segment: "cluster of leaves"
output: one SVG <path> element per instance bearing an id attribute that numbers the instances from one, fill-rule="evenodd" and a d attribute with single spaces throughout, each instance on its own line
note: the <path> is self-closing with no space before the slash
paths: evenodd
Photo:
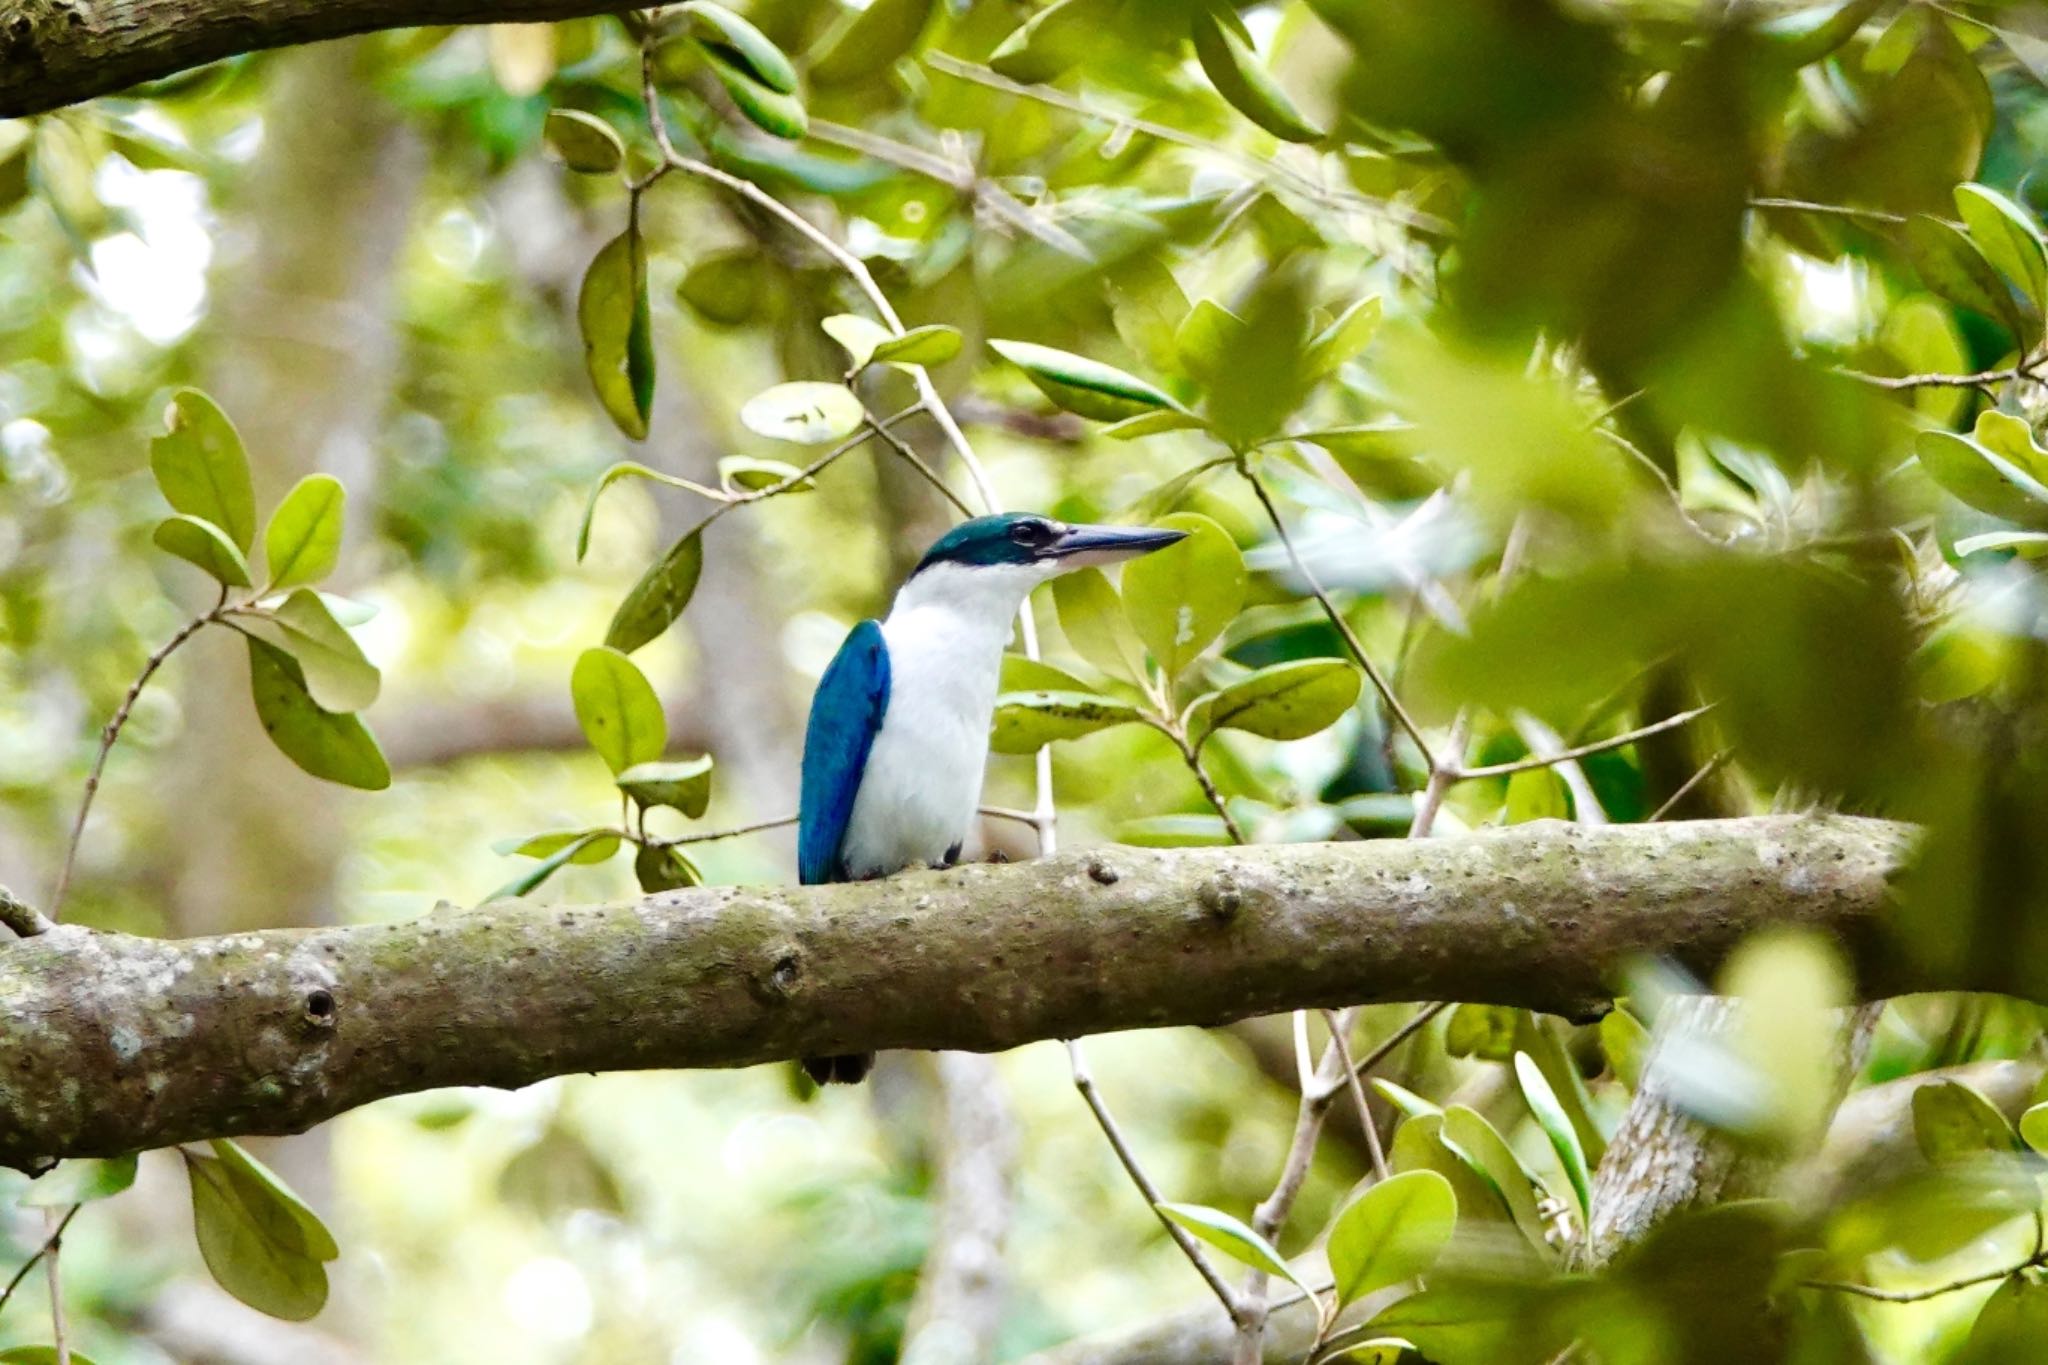
<path id="1" fill-rule="evenodd" d="M 575 715 L 590 746 L 609 768 L 630 818 L 625 825 L 550 831 L 502 843 L 498 851 L 539 860 L 534 867 L 492 893 L 486 900 L 528 895 L 564 866 L 602 864 L 629 844 L 635 849 L 634 873 L 642 890 L 651 893 L 699 885 L 700 872 L 675 841 L 650 834 L 646 823 L 650 811 L 669 808 L 692 820 L 702 817 L 709 805 L 714 762 L 709 755 L 685 760 L 666 760 L 667 722 L 660 700 L 645 676 L 626 654 L 607 644 L 582 653 L 570 678 Z"/>
<path id="2" fill-rule="evenodd" d="M 204 394 L 188 389 L 175 394 L 166 410 L 166 431 L 151 443 L 150 466 L 173 513 L 158 524 L 152 536 L 156 547 L 202 570 L 219 586 L 219 602 L 201 620 L 233 628 L 247 639 L 252 697 L 262 727 L 283 754 L 312 776 L 371 791 L 389 786 L 390 770 L 374 738 L 355 714 L 376 700 L 381 673 L 364 655 L 346 627 L 369 618 L 368 607 L 316 590 L 339 562 L 347 491 L 332 475 L 312 474 L 299 481 L 273 511 L 263 533 L 262 573 L 251 567 L 258 524 L 252 478 L 240 437 L 226 415 Z"/>

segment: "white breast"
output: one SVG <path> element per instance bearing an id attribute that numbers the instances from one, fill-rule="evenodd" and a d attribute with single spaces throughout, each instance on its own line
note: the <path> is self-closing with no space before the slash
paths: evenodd
<path id="1" fill-rule="evenodd" d="M 870 752 L 842 846 L 843 863 L 853 877 L 885 875 L 915 863 L 941 866 L 965 839 L 979 807 L 991 719 L 1004 650 L 1017 608 L 1039 574 L 937 566 L 919 573 L 904 587 L 882 629 L 890 661 L 890 693 L 883 723 Z"/>

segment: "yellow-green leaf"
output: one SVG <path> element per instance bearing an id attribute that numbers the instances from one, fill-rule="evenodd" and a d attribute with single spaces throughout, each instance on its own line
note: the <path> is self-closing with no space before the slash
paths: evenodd
<path id="1" fill-rule="evenodd" d="M 990 745 L 996 753 L 1029 754 L 1051 742 L 1071 739 L 1140 719 L 1136 706 L 1084 691 L 1011 691 L 997 698 Z"/>
<path id="2" fill-rule="evenodd" d="M 1295 740 L 1317 733 L 1336 722 L 1355 702 L 1362 682 L 1359 673 L 1347 661 L 1328 659 L 1309 659 L 1268 666 L 1220 690 L 1201 696 L 1191 705 L 1187 723 L 1189 734 L 1199 740 L 1219 729 L 1237 729 L 1275 740 Z"/>
<path id="3" fill-rule="evenodd" d="M 584 651 L 572 671 L 571 690 L 576 717 L 586 738 L 616 777 L 635 765 L 659 760 L 667 741 L 666 720 L 658 696 L 636 665 L 619 649 L 603 646 Z"/>
<path id="4" fill-rule="evenodd" d="M 1154 1206 L 1165 1217 L 1240 1262 L 1292 1282 L 1306 1293 L 1311 1293 L 1269 1242 L 1240 1220 L 1219 1210 L 1200 1205 L 1161 1202 Z"/>
<path id="5" fill-rule="evenodd" d="M 570 169 L 581 173 L 600 174 L 614 172 L 624 163 L 625 147 L 617 132 L 603 119 L 581 110 L 559 108 L 548 111 L 543 128 L 545 144 Z"/>
<path id="6" fill-rule="evenodd" d="M 763 130 L 777 137 L 790 140 L 802 139 L 809 132 L 808 115 L 801 100 L 796 94 L 776 90 L 754 78 L 746 68 L 728 59 L 727 49 L 706 47 L 706 61 L 742 114 Z"/>
<path id="7" fill-rule="evenodd" d="M 576 558 L 579 563 L 586 556 L 596 506 L 602 494 L 615 482 L 623 478 L 631 477 L 695 492 L 702 492 L 701 488 L 691 481 L 661 472 L 639 462 L 621 460 L 605 470 L 589 495 L 579 527 L 576 549 Z"/>
<path id="8" fill-rule="evenodd" d="M 1397 1174 L 1369 1188 L 1338 1215 L 1328 1238 L 1327 1249 L 1338 1302 L 1348 1304 L 1376 1291 L 1425 1273 L 1436 1262 L 1454 1231 L 1458 1211 L 1454 1189 L 1446 1178 L 1432 1170 L 1418 1169 Z"/>
<path id="9" fill-rule="evenodd" d="M 786 95 L 795 93 L 798 87 L 795 67 L 778 46 L 749 21 L 726 7 L 703 0 L 691 0 L 677 8 L 693 20 L 698 39 L 741 70 L 752 80 L 773 92 Z"/>
<path id="10" fill-rule="evenodd" d="M 299 1322 L 314 1317 L 325 1304 L 328 1286 L 323 1263 L 337 1258 L 339 1249 L 317 1216 L 273 1174 L 231 1142 L 214 1140 L 211 1157 L 184 1151 L 192 1196 L 195 1231 L 204 1262 L 222 1288 L 250 1306 L 276 1317 Z"/>
<path id="11" fill-rule="evenodd" d="M 138 1164 L 137 1155 L 132 1153 L 125 1156 L 105 1159 L 77 1158 L 65 1160 L 30 1183 L 16 1202 L 25 1207 L 62 1208 L 107 1198 L 125 1191 L 135 1180 Z"/>
<path id="12" fill-rule="evenodd" d="M 1162 390 L 1117 368 L 1061 350 L 1023 341 L 992 340 L 988 344 L 997 354 L 1022 369 L 1040 391 L 1061 408 L 1094 420 L 1117 422 L 1154 409 L 1176 409 L 1182 406 Z"/>
<path id="13" fill-rule="evenodd" d="M 636 853 L 634 863 L 636 879 L 642 891 L 651 894 L 701 885 L 702 877 L 697 867 L 675 847 L 664 845 L 642 845 Z"/>
<path id="14" fill-rule="evenodd" d="M 909 366 L 933 366 L 946 363 L 958 355 L 963 345 L 962 334 L 955 328 L 941 324 L 930 324 L 909 329 L 898 336 L 891 337 L 874 346 L 869 363 L 887 363 Z"/>
<path id="15" fill-rule="evenodd" d="M 749 399 L 741 408 L 738 416 L 745 427 L 761 435 L 798 444 L 817 445 L 840 441 L 854 432 L 867 418 L 860 400 L 843 385 L 814 381 L 795 381 L 775 385 Z"/>
<path id="16" fill-rule="evenodd" d="M 711 793 L 714 759 L 707 755 L 695 759 L 665 762 L 650 761 L 637 763 L 616 776 L 616 785 L 643 807 L 665 807 L 677 810 L 694 820 L 706 812 Z"/>
<path id="17" fill-rule="evenodd" d="M 1952 194 L 1972 242 L 1999 271 L 2019 286 L 2038 311 L 2048 302 L 2048 251 L 2030 213 L 2003 195 L 1983 185 L 1967 183 L 1957 186 Z"/>
<path id="18" fill-rule="evenodd" d="M 1143 646 L 1129 625 L 1116 592 L 1100 569 L 1091 568 L 1073 571 L 1053 580 L 1053 592 L 1061 628 L 1074 651 L 1100 672 L 1127 681 L 1136 681 L 1144 677 Z"/>
<path id="19" fill-rule="evenodd" d="M 573 845 L 575 849 L 568 861 L 586 865 L 602 863 L 616 853 L 621 840 L 616 832 L 605 828 L 550 831 L 526 837 L 496 841 L 492 850 L 503 855 L 547 859 Z"/>
<path id="20" fill-rule="evenodd" d="M 374 702 L 382 685 L 380 672 L 364 655 L 352 636 L 335 618 L 318 592 L 300 587 L 275 606 L 236 614 L 233 619 L 237 627 L 292 656 L 300 667 L 312 697 L 324 709 L 344 713 L 362 710 Z"/>
<path id="21" fill-rule="evenodd" d="M 210 521 L 180 513 L 161 521 L 152 533 L 153 543 L 159 548 L 198 567 L 222 584 L 233 587 L 247 587 L 252 585 L 251 572 L 245 557 L 223 530 Z"/>
<path id="22" fill-rule="evenodd" d="M 1526 1101 L 1556 1153 L 1576 1196 L 1582 1221 L 1590 1216 L 1590 1188 L 1591 1176 L 1587 1159 L 1571 1122 L 1555 1092 L 1533 1059 L 1525 1052 L 1516 1052 L 1514 1060 L 1516 1075 Z"/>
<path id="23" fill-rule="evenodd" d="M 583 279 L 578 302 L 578 319 L 584 343 L 587 370 L 603 406 L 623 433 L 635 440 L 646 439 L 655 377 L 644 253 L 637 229 L 631 227 L 602 247 Z"/>
<path id="24" fill-rule="evenodd" d="M 884 72 L 915 47 L 936 7 L 936 0 L 872 0 L 863 8 L 847 11 L 827 33 L 810 58 L 808 74 L 814 86 L 830 86 L 854 83 Z"/>
<path id="25" fill-rule="evenodd" d="M 274 512 L 265 533 L 265 555 L 272 590 L 317 582 L 333 570 L 339 557 L 344 527 L 346 492 L 341 483 L 330 475 L 318 473 L 306 476 L 293 487 Z"/>
<path id="26" fill-rule="evenodd" d="M 2020 1143 L 2005 1115 L 1973 1088 L 1957 1081 L 1943 1081 L 1920 1085 L 1912 1092 L 1911 1103 L 1915 1139 L 1924 1157 L 1936 1164 L 1971 1160 L 1989 1155 L 2019 1151 Z"/>
<path id="27" fill-rule="evenodd" d="M 1242 608 L 1249 576 L 1242 555 L 1228 532 L 1208 517 L 1186 512 L 1166 516 L 1158 525 L 1188 532 L 1184 540 L 1135 560 L 1122 569 L 1122 597 L 1126 613 L 1138 635 L 1169 681 L 1178 678 L 1229 625 Z"/>
<path id="28" fill-rule="evenodd" d="M 721 484 L 728 489 L 737 489 L 743 492 L 760 492 L 773 489 L 780 493 L 801 493 L 816 490 L 816 479 L 805 475 L 801 469 L 786 462 L 745 456 L 730 456 L 720 459 L 717 467 Z"/>
<path id="29" fill-rule="evenodd" d="M 1313 142 L 1322 138 L 1323 132 L 1307 121 L 1260 61 L 1248 42 L 1234 13 L 1199 8 L 1191 18 L 1191 36 L 1200 65 L 1220 95 L 1254 123 L 1284 141 Z"/>
<path id="30" fill-rule="evenodd" d="M 242 441 L 232 423 L 214 402 L 198 390 L 186 389 L 174 394 L 165 413 L 166 431 L 151 442 L 151 470 L 166 499 L 176 511 L 207 521 L 221 529 L 245 556 L 253 547 L 256 521 L 253 485 Z"/>

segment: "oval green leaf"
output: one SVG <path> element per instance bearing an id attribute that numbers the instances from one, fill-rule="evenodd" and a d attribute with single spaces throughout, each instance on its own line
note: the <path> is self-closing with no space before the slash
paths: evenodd
<path id="1" fill-rule="evenodd" d="M 1140 719 L 1137 708 L 1128 703 L 1082 691 L 1020 691 L 1007 693 L 997 698 L 991 737 L 991 749 L 1003 754 L 1029 754 L 1051 742 L 1076 738 Z"/>
<path id="2" fill-rule="evenodd" d="M 576 716 L 587 741 L 617 777 L 636 765 L 659 760 L 667 741 L 666 719 L 657 694 L 636 665 L 619 649 L 603 646 L 584 651 L 572 670 L 571 691 Z"/>
<path id="3" fill-rule="evenodd" d="M 720 459 L 717 467 L 721 485 L 727 489 L 747 493 L 802 493 L 816 490 L 816 479 L 806 475 L 802 469 L 786 462 L 745 456 L 730 456 Z"/>
<path id="4" fill-rule="evenodd" d="M 674 809 L 693 819 L 701 817 L 707 808 L 711 793 L 714 759 L 706 755 L 695 759 L 666 762 L 653 761 L 637 763 L 617 775 L 616 785 L 642 807 L 664 807 Z"/>
<path id="5" fill-rule="evenodd" d="M 1544 1222 L 1537 1203 L 1535 1179 L 1522 1165 L 1507 1142 L 1485 1117 L 1467 1106 L 1453 1104 L 1444 1109 L 1439 1137 L 1444 1146 L 1471 1167 L 1501 1198 L 1515 1222 L 1535 1250 L 1548 1253 Z"/>
<path id="6" fill-rule="evenodd" d="M 885 72 L 915 47 L 936 7 L 936 0 L 873 0 L 863 8 L 849 11 L 830 29 L 809 58 L 808 75 L 814 87 L 852 84 Z"/>
<path id="7" fill-rule="evenodd" d="M 2020 1150 L 2019 1140 L 2002 1112 L 1974 1088 L 1958 1081 L 1940 1081 L 1919 1086 L 1912 1093 L 1912 1114 L 1916 1143 L 1927 1160 L 1938 1165 L 1971 1160 L 1994 1154 L 2002 1155 Z"/>
<path id="8" fill-rule="evenodd" d="M 1945 222 L 1926 215 L 1915 215 L 1906 225 L 1903 240 L 1906 254 L 1928 288 L 1945 299 L 2002 323 L 2017 335 L 2024 334 L 2024 320 L 2002 275 L 1963 232 Z"/>
<path id="9" fill-rule="evenodd" d="M 860 400 L 843 385 L 814 381 L 797 381 L 777 384 L 747 400 L 738 414 L 743 426 L 763 436 L 804 445 L 823 445 L 842 440 L 859 428 L 867 418 Z"/>
<path id="10" fill-rule="evenodd" d="M 657 637 L 685 610 L 702 573 L 702 547 L 700 533 L 694 529 L 676 542 L 664 556 L 644 574 L 617 609 L 607 631 L 605 645 L 629 654 Z"/>
<path id="11" fill-rule="evenodd" d="M 1053 590 L 1060 625 L 1071 647 L 1088 663 L 1105 674 L 1131 682 L 1144 677 L 1142 644 L 1130 627 L 1117 594 L 1101 570 L 1088 567 L 1055 578 Z"/>
<path id="12" fill-rule="evenodd" d="M 1965 503 L 2007 521 L 2035 529 L 2048 529 L 2048 487 L 1979 439 L 1944 431 L 1920 432 L 1913 447 L 1923 469 L 1941 487 Z M 2000 417 L 2004 414 L 1986 413 L 1986 417 Z"/>
<path id="13" fill-rule="evenodd" d="M 573 835 L 532 868 L 486 895 L 478 904 L 486 905 L 499 900 L 523 897 L 537 889 L 558 871 L 571 863 L 588 864 L 604 861 L 617 852 L 621 842 L 616 834 L 607 830 L 590 830 Z"/>
<path id="14" fill-rule="evenodd" d="M 1191 37 L 1201 67 L 1219 94 L 1249 120 L 1286 142 L 1313 142 L 1322 139 L 1323 132 L 1307 121 L 1256 56 L 1234 13 L 1203 9 L 1192 15 Z"/>
<path id="15" fill-rule="evenodd" d="M 1222 1211 L 1200 1205 L 1161 1202 L 1154 1206 L 1160 1214 L 1241 1263 L 1285 1279 L 1314 1296 L 1268 1241 L 1243 1222 Z"/>
<path id="16" fill-rule="evenodd" d="M 1038 389 L 1060 408 L 1094 420 L 1117 422 L 1157 408 L 1178 409 L 1181 405 L 1160 389 L 1117 368 L 1061 350 L 1022 341 L 993 340 L 988 343 L 992 350 L 1024 371 Z"/>
<path id="17" fill-rule="evenodd" d="M 1122 599 L 1127 617 L 1170 683 L 1181 676 L 1228 626 L 1242 608 L 1248 580 L 1244 559 L 1228 532 L 1207 516 L 1183 512 L 1164 517 L 1159 526 L 1188 532 L 1184 540 L 1130 562 L 1122 571 Z"/>
<path id="18" fill-rule="evenodd" d="M 1355 702 L 1361 686 L 1361 676 L 1349 662 L 1331 659 L 1309 659 L 1268 666 L 1220 690 L 1201 696 L 1190 706 L 1187 727 L 1198 743 L 1219 729 L 1236 729 L 1274 740 L 1295 740 L 1320 732 L 1341 718 Z"/>
<path id="19" fill-rule="evenodd" d="M 1123 441 L 1134 440 L 1166 432 L 1204 428 L 1207 424 L 1195 414 L 1173 409 L 1162 409 L 1144 412 L 1117 422 L 1103 430 L 1102 434 L 1112 439 Z"/>
<path id="20" fill-rule="evenodd" d="M 333 571 L 339 556 L 344 528 L 346 492 L 341 482 L 330 475 L 318 473 L 303 477 L 284 498 L 272 516 L 265 533 L 265 557 L 272 590 L 317 582 Z"/>
<path id="21" fill-rule="evenodd" d="M 601 118 L 580 110 L 558 108 L 548 111 L 543 128 L 544 143 L 570 170 L 590 174 L 614 173 L 623 163 L 625 154 L 624 144 L 616 131 Z"/>
<path id="22" fill-rule="evenodd" d="M 618 850 L 620 838 L 614 830 L 598 828 L 543 832 L 523 839 L 516 838 L 495 842 L 492 850 L 503 855 L 546 859 L 573 845 L 577 847 L 569 861 L 585 865 L 599 864 L 613 856 Z"/>
<path id="23" fill-rule="evenodd" d="M 184 1151 L 191 1192 L 196 1237 L 205 1264 L 221 1287 L 248 1305 L 271 1316 L 302 1322 L 316 1315 L 327 1301 L 328 1285 L 323 1262 L 334 1259 L 339 1250 L 317 1217 L 268 1171 L 232 1143 L 215 1140 L 211 1158 Z"/>
<path id="24" fill-rule="evenodd" d="M 1590 1214 L 1590 1173 L 1588 1161 L 1569 1118 L 1551 1085 L 1533 1059 L 1525 1052 L 1516 1052 L 1514 1060 L 1515 1072 L 1525 1099 L 1556 1154 L 1578 1201 L 1582 1227 Z"/>
<path id="25" fill-rule="evenodd" d="M 150 457 L 152 472 L 166 499 L 175 510 L 219 527 L 245 556 L 253 547 L 256 520 L 253 484 L 242 442 L 232 423 L 208 396 L 192 388 L 174 394 L 166 411 L 166 432 L 152 440 Z"/>
<path id="26" fill-rule="evenodd" d="M 2048 251 L 2030 213 L 2000 193 L 1980 184 L 1967 183 L 1957 186 L 1952 194 L 1971 241 L 2000 272 L 2019 286 L 2038 312 L 2048 301 Z"/>
<path id="27" fill-rule="evenodd" d="M 705 490 L 695 482 L 661 472 L 638 462 L 622 460 L 605 469 L 587 499 L 577 538 L 576 558 L 579 563 L 586 556 L 596 506 L 602 494 L 616 481 L 629 476 L 702 494 Z"/>
<path id="28" fill-rule="evenodd" d="M 894 334 L 875 320 L 856 314 L 836 314 L 824 318 L 819 326 L 847 352 L 850 370 L 858 370 L 870 363 L 876 349 L 891 340 Z"/>
<path id="29" fill-rule="evenodd" d="M 180 513 L 161 521 L 152 533 L 152 541 L 160 549 L 198 567 L 225 586 L 248 587 L 252 585 L 252 576 L 245 556 L 217 525 L 198 517 Z"/>
<path id="30" fill-rule="evenodd" d="M 300 587 L 274 606 L 237 613 L 232 619 L 239 628 L 291 656 L 298 663 L 313 699 L 326 710 L 345 713 L 363 710 L 375 701 L 381 686 L 381 673 L 364 655 L 355 640 L 335 618 L 318 592 Z"/>
<path id="31" fill-rule="evenodd" d="M 1419 1169 L 1399 1173 L 1369 1188 L 1337 1217 L 1328 1238 L 1327 1249 L 1338 1302 L 1345 1305 L 1376 1291 L 1423 1274 L 1432 1267 L 1453 1235 L 1458 1206 L 1452 1184 L 1435 1170 Z"/>
<path id="32" fill-rule="evenodd" d="M 703 0 L 691 0 L 678 8 L 692 19 L 698 39 L 742 71 L 753 81 L 773 92 L 785 95 L 794 94 L 798 88 L 797 75 L 793 64 L 777 45 L 749 21 L 723 6 Z"/>
<path id="33" fill-rule="evenodd" d="M 373 736 L 355 715 L 324 711 L 309 693 L 304 673 L 293 656 L 257 638 L 248 639 L 252 695 L 260 723 L 278 749 L 310 775 L 363 790 L 382 790 L 390 785 L 390 769 Z"/>
<path id="34" fill-rule="evenodd" d="M 999 74 L 1011 80 L 1029 84 L 1050 80 L 1080 60 L 1100 39 L 1103 25 L 1115 18 L 1116 0 L 1056 0 L 1008 35 L 989 55 L 988 65 Z"/>
<path id="35" fill-rule="evenodd" d="M 602 247 L 583 278 L 578 301 L 578 318 L 585 349 L 586 368 L 603 406 L 623 433 L 635 440 L 646 439 L 655 377 L 644 253 L 637 229 L 631 227 Z"/>
<path id="36" fill-rule="evenodd" d="M 706 61 L 742 114 L 758 127 L 774 136 L 793 141 L 805 137 L 809 129 L 807 113 L 801 100 L 795 94 L 776 90 L 753 78 L 748 69 L 730 60 L 728 49 L 705 47 Z"/>
<path id="37" fill-rule="evenodd" d="M 736 250 L 713 253 L 694 262 L 677 287 L 677 298 L 706 320 L 721 326 L 737 326 L 752 320 L 761 306 L 767 285 L 765 264 L 759 251 Z"/>
<path id="38" fill-rule="evenodd" d="M 870 355 L 870 363 L 888 363 L 907 366 L 934 366 L 946 363 L 959 355 L 963 345 L 963 335 L 955 328 L 941 324 L 929 324 L 910 329 L 877 344 Z"/>
<path id="39" fill-rule="evenodd" d="M 702 883 L 700 870 L 676 847 L 663 845 L 642 845 L 636 853 L 634 864 L 636 879 L 642 891 L 649 894 L 693 887 Z"/>
<path id="40" fill-rule="evenodd" d="M 2034 1104 L 2022 1114 L 2018 1129 L 2020 1135 L 2027 1144 L 2037 1152 L 2048 1154 L 2048 1103 Z"/>

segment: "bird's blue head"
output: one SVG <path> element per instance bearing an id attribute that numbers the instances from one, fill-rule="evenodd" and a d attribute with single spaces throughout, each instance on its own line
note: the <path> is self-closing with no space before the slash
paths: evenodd
<path id="1" fill-rule="evenodd" d="M 1185 531 L 1155 528 L 1069 524 L 1032 513 L 1007 513 L 975 518 L 955 526 L 929 548 L 913 576 L 943 564 L 969 569 L 1028 569 L 1039 579 L 1077 568 L 1120 562 L 1173 544 L 1187 536 Z"/>

